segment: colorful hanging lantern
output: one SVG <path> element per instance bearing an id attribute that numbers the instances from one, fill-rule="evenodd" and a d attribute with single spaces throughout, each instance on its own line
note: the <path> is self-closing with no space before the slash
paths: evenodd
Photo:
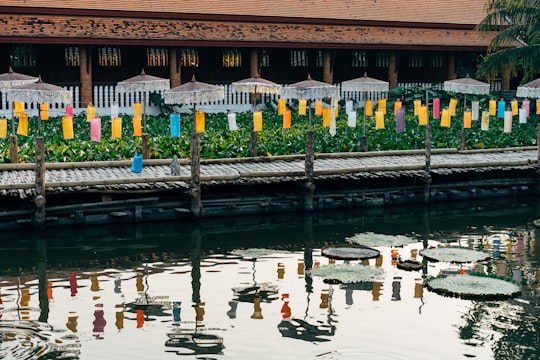
<path id="1" fill-rule="evenodd" d="M 69 117 L 73 117 L 73 106 L 69 105 L 68 104 L 65 108 L 65 115 Z"/>
<path id="2" fill-rule="evenodd" d="M 440 127 L 450 127 L 450 114 L 449 109 L 443 109 L 442 112 Z"/>
<path id="3" fill-rule="evenodd" d="M 324 108 L 323 110 L 322 108 L 322 113 L 323 127 L 328 128 L 330 127 L 331 123 L 331 109 L 329 108 Z"/>
<path id="4" fill-rule="evenodd" d="M 92 141 L 99 142 L 101 141 L 101 118 L 97 117 L 95 117 L 91 120 L 90 129 L 90 137 Z"/>
<path id="5" fill-rule="evenodd" d="M 40 103 L 39 108 L 40 106 L 40 113 L 39 111 L 40 119 L 43 120 L 48 120 L 49 118 L 49 104 L 47 103 Z"/>
<path id="6" fill-rule="evenodd" d="M 24 136 L 28 136 L 28 115 L 24 113 L 21 113 L 19 116 L 19 120 L 17 130 L 17 134 L 20 135 Z"/>
<path id="7" fill-rule="evenodd" d="M 133 118 L 132 116 L 133 135 L 131 136 L 138 137 L 142 136 L 142 118 L 139 116 L 134 116 Z"/>
<path id="8" fill-rule="evenodd" d="M 383 129 L 385 128 L 384 119 L 384 115 L 383 111 L 379 110 L 378 109 L 375 113 L 376 121 L 376 129 Z"/>
<path id="9" fill-rule="evenodd" d="M 351 111 L 349 112 L 348 113 L 348 126 L 354 128 L 356 127 L 357 114 L 356 111 Z"/>
<path id="10" fill-rule="evenodd" d="M 492 99 L 493 100 L 489 100 L 489 116 L 496 116 L 497 114 L 497 104 L 496 100 Z"/>
<path id="11" fill-rule="evenodd" d="M 291 125 L 291 110 L 285 110 L 284 114 L 283 115 L 283 128 L 285 129 L 289 129 Z"/>
<path id="12" fill-rule="evenodd" d="M 305 99 L 300 99 L 299 101 L 299 105 L 298 114 L 301 115 L 306 115 L 307 100 Z"/>
<path id="13" fill-rule="evenodd" d="M 421 106 L 421 100 L 417 99 L 416 101 L 415 99 L 413 103 L 414 107 L 414 115 L 417 116 L 419 115 L 419 110 Z"/>
<path id="14" fill-rule="evenodd" d="M 481 130 L 484 131 L 488 131 L 489 129 L 489 120 L 491 111 L 484 111 L 482 112 L 481 125 Z"/>
<path id="15" fill-rule="evenodd" d="M 93 105 L 88 105 L 87 108 L 87 121 L 90 122 L 91 122 L 93 118 L 95 118 L 97 113 L 96 111 L 96 107 L 92 106 Z"/>
<path id="16" fill-rule="evenodd" d="M 397 110 L 401 108 L 402 108 L 402 101 L 398 100 L 394 103 L 394 116 L 397 116 Z"/>
<path id="17" fill-rule="evenodd" d="M 506 108 L 506 104 L 504 100 L 500 100 L 498 103 L 497 108 L 497 118 L 504 119 Z"/>
<path id="18" fill-rule="evenodd" d="M 170 134 L 172 138 L 179 138 L 180 134 L 180 117 L 178 113 L 174 113 L 170 114 Z"/>
<path id="19" fill-rule="evenodd" d="M 511 133 L 512 131 L 512 111 L 510 110 L 504 112 L 504 133 Z"/>
<path id="20" fill-rule="evenodd" d="M 321 116 L 322 114 L 323 104 L 321 100 L 316 100 L 315 105 L 315 115 L 317 116 Z"/>
<path id="21" fill-rule="evenodd" d="M 236 113 L 232 112 L 230 112 L 227 114 L 228 122 L 228 126 L 230 131 L 237 131 L 238 129 L 236 119 Z"/>
<path id="22" fill-rule="evenodd" d="M 405 120 L 405 110 L 404 108 L 400 108 L 397 110 L 396 119 L 396 133 L 402 133 L 406 131 Z"/>
<path id="23" fill-rule="evenodd" d="M 202 111 L 196 111 L 195 122 L 195 129 L 197 134 L 202 133 L 205 131 L 205 113 Z"/>
<path id="24" fill-rule="evenodd" d="M 262 131 L 262 122 L 263 120 L 262 115 L 262 111 L 255 111 L 253 114 L 253 131 L 257 132 Z"/>
<path id="25" fill-rule="evenodd" d="M 278 115 L 283 115 L 286 109 L 286 103 L 284 98 L 280 98 L 277 103 L 278 107 Z"/>
<path id="26" fill-rule="evenodd" d="M 465 111 L 464 113 L 463 124 L 463 128 L 468 129 L 472 128 L 471 127 L 472 113 L 471 111 Z"/>
<path id="27" fill-rule="evenodd" d="M 473 121 L 477 121 L 479 118 L 479 101 L 475 100 L 471 102 L 472 122 Z"/>
<path id="28" fill-rule="evenodd" d="M 426 126 L 428 123 L 428 108 L 425 104 L 424 106 L 421 106 L 419 110 L 419 125 L 422 126 Z"/>
<path id="29" fill-rule="evenodd" d="M 7 119 L 5 118 L 0 118 L 0 138 L 1 138 L 5 139 L 7 136 Z"/>
<path id="30" fill-rule="evenodd" d="M 540 99 L 536 99 L 536 115 L 540 115 Z"/>
<path id="31" fill-rule="evenodd" d="M 449 115 L 451 116 L 455 116 L 456 114 L 456 110 L 458 102 L 458 100 L 454 98 L 453 97 L 450 101 L 448 111 L 449 109 Z"/>
<path id="32" fill-rule="evenodd" d="M 63 136 L 65 140 L 69 140 L 74 138 L 73 123 L 73 118 L 70 116 L 63 116 L 62 119 L 62 124 Z"/>
<path id="33" fill-rule="evenodd" d="M 117 139 L 121 138 L 122 132 L 122 120 L 120 117 L 116 117 L 116 118 L 111 119 L 111 134 L 113 139 Z"/>
<path id="34" fill-rule="evenodd" d="M 385 114 L 386 116 L 386 99 L 379 99 L 378 102 L 378 111 L 382 112 L 384 116 Z"/>
<path id="35" fill-rule="evenodd" d="M 137 116 L 142 117 L 142 106 L 140 102 L 135 102 L 133 105 L 133 112 L 134 116 Z"/>
<path id="36" fill-rule="evenodd" d="M 438 98 L 434 98 L 433 101 L 433 118 L 436 119 L 440 119 L 440 99 Z"/>
<path id="37" fill-rule="evenodd" d="M 519 123 L 521 124 L 525 124 L 527 122 L 526 109 L 522 107 L 523 108 L 519 108 Z"/>
<path id="38" fill-rule="evenodd" d="M 18 117 L 22 114 L 24 113 L 24 102 L 15 101 L 14 103 L 13 101 L 13 107 L 15 114 L 16 117 Z"/>
<path id="39" fill-rule="evenodd" d="M 372 100 L 366 100 L 365 103 L 365 116 L 373 116 L 373 104 Z"/>
<path id="40" fill-rule="evenodd" d="M 511 111 L 513 116 L 515 116 L 519 114 L 518 100 L 512 100 L 511 103 Z"/>
<path id="41" fill-rule="evenodd" d="M 526 117 L 528 118 L 530 115 L 530 101 L 528 100 L 523 100 L 522 104 L 522 108 L 524 108 L 526 112 Z"/>

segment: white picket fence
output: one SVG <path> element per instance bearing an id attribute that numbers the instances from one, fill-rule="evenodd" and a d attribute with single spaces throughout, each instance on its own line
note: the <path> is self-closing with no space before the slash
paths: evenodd
<path id="1" fill-rule="evenodd" d="M 116 85 L 95 85 L 93 91 L 93 104 L 96 108 L 98 116 L 110 116 L 112 107 L 117 103 L 119 114 L 133 114 L 133 103 L 139 102 L 146 104 L 146 115 L 160 115 L 160 108 L 149 101 L 149 93 L 140 92 L 136 93 L 118 94 L 116 90 Z M 247 112 L 253 110 L 253 105 L 248 94 L 233 92 L 230 84 L 224 84 L 225 96 L 223 100 L 198 104 L 196 109 L 210 113 L 229 112 Z M 353 100 L 357 106 L 363 106 L 363 102 L 367 99 L 375 100 L 388 97 L 388 92 L 342 92 L 341 84 L 337 84 L 341 100 Z M 7 99 L 7 92 L 0 92 L 0 117 L 12 117 L 12 106 Z M 49 104 L 49 117 L 63 116 L 65 112 L 65 104 Z M 39 103 L 25 101 L 25 112 L 30 116 L 38 116 Z M 270 94 L 262 94 L 257 104 L 271 103 L 275 105 L 280 95 Z M 80 104 L 80 86 L 65 86 L 72 94 L 73 104 Z M 401 83 L 397 86 L 406 87 L 432 87 L 431 83 Z M 193 107 L 187 106 L 174 107 L 175 112 L 191 112 Z M 73 110 L 75 115 L 86 114 L 87 108 L 75 106 Z M 492 91 L 497 91 L 497 85 L 492 86 Z"/>

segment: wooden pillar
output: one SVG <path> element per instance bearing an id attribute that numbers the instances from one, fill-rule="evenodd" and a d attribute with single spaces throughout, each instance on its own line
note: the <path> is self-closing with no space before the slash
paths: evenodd
<path id="1" fill-rule="evenodd" d="M 34 202 L 36 206 L 34 220 L 34 226 L 37 228 L 41 228 L 45 223 L 45 202 L 46 204 L 45 195 L 45 163 L 44 140 L 43 136 L 39 136 L 35 138 L 35 154 L 36 160 L 35 167 L 35 193 Z"/>
<path id="2" fill-rule="evenodd" d="M 253 48 L 250 53 L 250 77 L 256 77 L 260 76 L 259 72 L 258 59 L 258 53 L 257 49 Z M 253 118 L 251 124 L 250 147 L 250 157 L 256 157 L 258 152 L 257 147 L 258 137 L 257 132 L 254 131 L 254 121 Z M 250 101 L 253 105 L 254 103 L 253 110 L 254 111 L 256 110 L 255 105 L 261 94 L 254 93 L 250 93 Z"/>
<path id="3" fill-rule="evenodd" d="M 253 77 L 260 76 L 258 60 L 258 49 L 254 48 L 252 48 L 250 52 L 250 77 Z"/>
<path id="4" fill-rule="evenodd" d="M 431 173 L 431 137 L 432 133 L 431 131 L 431 127 L 428 123 L 426 126 L 425 139 L 425 161 L 424 184 L 424 204 L 428 204 L 430 201 L 430 195 Z"/>
<path id="5" fill-rule="evenodd" d="M 388 77 L 389 81 L 389 89 L 392 89 L 396 87 L 398 83 L 398 72 L 397 59 L 397 55 L 396 51 L 391 51 L 389 55 Z"/>
<path id="6" fill-rule="evenodd" d="M 334 81 L 333 76 L 333 71 L 331 57 L 332 53 L 328 50 L 324 50 L 323 53 L 323 80 L 324 82 L 329 84 L 333 84 Z"/>
<path id="7" fill-rule="evenodd" d="M 191 173 L 190 191 L 191 199 L 191 210 L 193 215 L 198 218 L 201 214 L 202 205 L 201 204 L 201 197 L 200 174 L 200 137 L 198 133 L 194 130 L 190 138 Z"/>
<path id="8" fill-rule="evenodd" d="M 506 91 L 510 90 L 510 84 L 511 74 L 509 70 L 503 70 L 501 76 L 501 89 L 502 91 Z"/>
<path id="9" fill-rule="evenodd" d="M 149 135 L 148 133 L 144 133 L 141 135 L 142 143 L 142 151 L 143 159 L 149 159 L 150 157 Z"/>
<path id="10" fill-rule="evenodd" d="M 313 212 L 313 194 L 315 189 L 314 178 L 314 134 L 313 130 L 308 130 L 306 136 L 306 146 L 305 169 L 306 180 L 305 187 L 305 200 L 304 204 L 305 212 Z"/>
<path id="11" fill-rule="evenodd" d="M 10 162 L 13 163 L 18 163 L 18 142 L 17 137 L 14 132 L 10 135 Z M 11 120 L 14 121 L 14 120 L 15 119 Z"/>
<path id="12" fill-rule="evenodd" d="M 176 47 L 169 47 L 169 67 L 170 87 L 173 88 L 181 85 L 181 69 L 178 52 Z"/>
<path id="13" fill-rule="evenodd" d="M 456 56 L 454 52 L 452 52 L 448 54 L 447 62 L 448 60 L 448 69 L 447 78 L 450 80 L 455 79 L 457 78 L 456 67 Z"/>
<path id="14" fill-rule="evenodd" d="M 81 107 L 86 107 L 93 103 L 92 86 L 92 61 L 90 47 L 82 45 L 79 50 L 80 70 L 81 93 L 80 104 Z"/>

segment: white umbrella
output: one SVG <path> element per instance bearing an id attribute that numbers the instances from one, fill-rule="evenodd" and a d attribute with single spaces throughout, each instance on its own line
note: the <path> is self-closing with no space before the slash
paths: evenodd
<path id="1" fill-rule="evenodd" d="M 7 73 L 0 74 L 0 90 L 7 89 L 19 86 L 28 83 L 32 83 L 38 81 L 39 78 L 15 72 L 13 70 L 10 66 Z"/>
<path id="2" fill-rule="evenodd" d="M 539 78 L 532 81 L 517 87 L 516 95 L 517 97 L 530 98 L 540 98 L 540 78 Z"/>
<path id="3" fill-rule="evenodd" d="M 140 74 L 117 83 L 116 90 L 118 94 L 132 93 L 143 92 L 143 121 L 144 131 L 146 134 L 146 109 L 147 99 L 148 93 L 164 91 L 170 89 L 170 80 L 146 74 L 143 69 Z"/>

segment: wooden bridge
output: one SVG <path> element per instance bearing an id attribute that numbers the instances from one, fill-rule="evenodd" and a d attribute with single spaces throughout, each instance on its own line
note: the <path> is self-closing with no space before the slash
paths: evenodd
<path id="1" fill-rule="evenodd" d="M 131 161 L 67 163 L 45 163 L 43 170 L 34 164 L 0 164 L 0 226 L 10 223 L 12 227 L 21 227 L 36 223 L 53 225 L 112 222 L 138 222 L 168 219 L 286 211 L 309 211 L 341 207 L 363 207 L 444 200 L 472 199 L 538 193 L 538 148 L 532 147 L 482 151 L 446 149 L 403 151 L 321 154 L 314 155 L 312 165 L 306 155 L 210 160 L 201 159 L 199 172 L 194 180 L 192 160 L 181 159 L 171 168 L 172 159 L 145 159 L 141 173 L 130 172 Z"/>

